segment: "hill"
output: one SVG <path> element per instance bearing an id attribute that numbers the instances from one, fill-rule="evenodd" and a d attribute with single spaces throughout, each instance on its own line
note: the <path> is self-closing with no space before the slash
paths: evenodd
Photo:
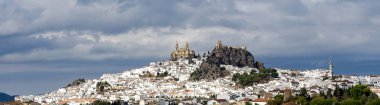
<path id="1" fill-rule="evenodd" d="M 14 101 L 15 96 L 12 96 L 5 93 L 0 92 L 0 102 Z"/>

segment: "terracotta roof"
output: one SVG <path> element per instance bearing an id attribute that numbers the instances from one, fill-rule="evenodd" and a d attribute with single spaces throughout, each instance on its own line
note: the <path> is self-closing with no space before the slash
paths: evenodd
<path id="1" fill-rule="evenodd" d="M 224 99 L 214 99 L 218 102 L 226 102 L 228 100 Z"/>
<path id="2" fill-rule="evenodd" d="M 254 102 L 266 102 L 270 99 L 266 98 L 258 98 L 254 100 L 252 101 Z"/>
<path id="3" fill-rule="evenodd" d="M 251 99 L 249 98 L 245 98 L 240 101 L 251 101 Z"/>

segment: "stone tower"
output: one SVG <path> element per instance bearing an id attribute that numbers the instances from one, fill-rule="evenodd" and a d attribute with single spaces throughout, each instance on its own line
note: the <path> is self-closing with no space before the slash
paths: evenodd
<path id="1" fill-rule="evenodd" d="M 219 40 L 218 40 L 216 45 L 216 49 L 220 49 L 222 46 L 222 42 Z"/>
<path id="2" fill-rule="evenodd" d="M 179 41 L 176 41 L 176 45 L 175 50 L 178 50 L 179 49 L 178 42 Z"/>
<path id="3" fill-rule="evenodd" d="M 187 41 L 186 42 L 185 49 L 187 50 L 191 50 L 189 48 L 189 45 Z"/>

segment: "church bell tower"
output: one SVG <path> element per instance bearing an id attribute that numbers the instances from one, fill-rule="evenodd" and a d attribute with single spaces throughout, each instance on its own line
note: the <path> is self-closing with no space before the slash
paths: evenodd
<path id="1" fill-rule="evenodd" d="M 331 59 L 331 57 L 329 61 L 329 67 L 330 75 L 332 78 L 333 74 L 333 65 Z"/>

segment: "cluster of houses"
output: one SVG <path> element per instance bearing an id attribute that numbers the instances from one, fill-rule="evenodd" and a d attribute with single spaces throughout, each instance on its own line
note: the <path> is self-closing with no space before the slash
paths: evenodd
<path id="1" fill-rule="evenodd" d="M 252 104 L 265 105 L 267 101 L 271 99 L 277 94 L 290 95 L 294 95 L 302 88 L 306 88 L 311 95 L 330 89 L 334 89 L 337 86 L 345 88 L 358 84 L 366 84 L 372 86 L 371 90 L 378 93 L 380 92 L 380 76 L 332 76 L 332 66 L 328 69 L 304 70 L 306 71 L 288 70 L 280 69 L 276 68 L 280 78 L 276 78 L 267 83 L 255 84 L 245 87 L 239 87 L 229 76 L 211 81 L 190 81 L 189 78 L 191 73 L 197 69 L 205 58 L 198 58 L 196 59 L 180 59 L 173 61 L 166 61 L 154 62 L 144 67 L 125 71 L 121 73 L 111 74 L 104 74 L 98 79 L 88 80 L 80 85 L 62 88 L 54 91 L 39 95 L 29 95 L 16 97 L 16 101 L 27 102 L 37 102 L 43 104 L 68 104 L 72 105 L 89 104 L 97 100 L 102 100 L 112 102 L 119 101 L 125 104 L 159 104 L 163 105 L 180 104 L 206 104 L 211 105 L 244 104 L 248 102 Z M 226 70 L 230 70 L 231 74 L 248 72 L 258 69 L 246 67 L 241 68 L 228 65 L 222 65 Z M 99 85 L 100 81 L 109 85 Z"/>

